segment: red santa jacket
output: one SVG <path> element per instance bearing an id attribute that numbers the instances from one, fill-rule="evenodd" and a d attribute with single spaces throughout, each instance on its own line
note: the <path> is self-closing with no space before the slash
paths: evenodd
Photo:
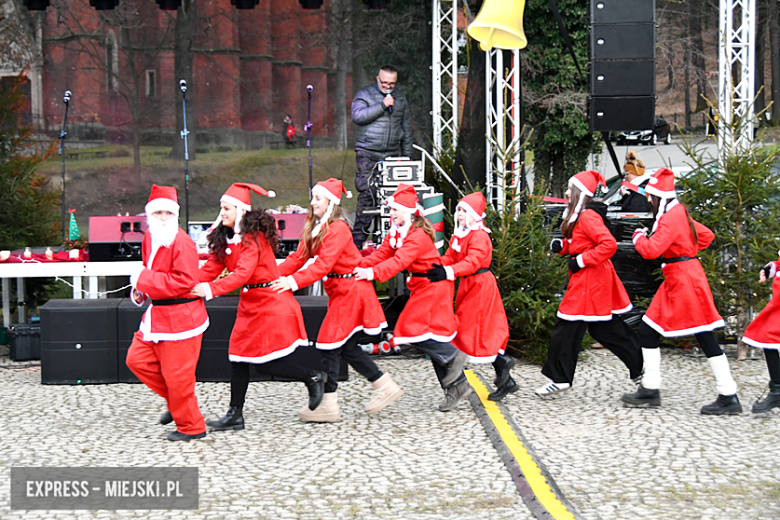
<path id="1" fill-rule="evenodd" d="M 493 273 L 489 271 L 476 274 L 480 269 L 489 269 L 492 262 L 492 242 L 487 232 L 482 229 L 471 230 L 465 237 L 452 236 L 450 246 L 442 259 L 447 269 L 449 278 L 462 277 L 458 288 L 455 305 L 456 314 L 458 321 L 458 334 L 452 342 L 458 349 L 470 355 L 473 362 L 482 363 L 493 362 L 499 353 L 503 354 L 509 337 L 508 323 L 502 299 Z"/>
<path id="2" fill-rule="evenodd" d="M 228 245 L 223 265 L 213 255 L 200 270 L 199 282 L 208 282 L 207 299 L 227 293 L 242 286 L 236 320 L 229 343 L 229 360 L 236 362 L 263 363 L 286 356 L 300 346 L 308 345 L 301 309 L 291 292 L 278 293 L 269 287 L 249 288 L 245 286 L 270 282 L 279 278 L 279 272 L 274 255 L 262 232 L 247 236 L 238 235 Z M 215 280 L 226 267 L 229 272 L 228 276 Z"/>
<path id="3" fill-rule="evenodd" d="M 772 298 L 766 306 L 746 329 L 744 334 L 743 341 L 748 344 L 755 347 L 767 349 L 780 349 L 780 275 L 780 260 L 771 263 L 770 267 L 769 280 L 772 284 Z"/>
<path id="4" fill-rule="evenodd" d="M 194 241 L 180 228 L 171 247 L 153 247 L 151 233 L 146 231 L 142 244 L 142 256 L 144 267 L 137 279 L 135 289 L 143 293 L 153 300 L 192 299 L 190 291 L 198 282 L 198 255 Z M 142 318 L 140 328 L 144 341 L 173 341 L 195 337 L 203 333 L 209 326 L 208 316 L 202 299 L 198 298 L 191 302 L 172 305 L 150 305 Z"/>
<path id="5" fill-rule="evenodd" d="M 452 306 L 454 291 L 454 283 L 448 280 L 432 283 L 428 278 L 411 276 L 406 281 L 411 294 L 409 300 L 400 314 L 394 330 L 394 339 L 397 344 L 416 343 L 431 339 L 441 342 L 450 342 L 457 335 L 457 323 Z M 391 234 L 387 235 L 378 249 L 371 255 L 362 259 L 359 267 L 372 267 L 374 280 L 385 281 L 407 268 L 410 273 L 423 273 L 432 268 L 434 263 L 441 264 L 441 257 L 430 236 L 421 228 L 410 229 L 397 250 L 390 245 Z"/>
<path id="6" fill-rule="evenodd" d="M 632 305 L 610 259 L 617 249 L 617 242 L 605 225 L 601 216 L 593 209 L 587 209 L 580 214 L 573 230 L 571 239 L 563 241 L 563 249 L 559 254 L 574 256 L 582 268 L 576 273 L 570 273 L 568 287 L 557 314 L 559 318 L 570 321 L 608 321 L 612 319 L 612 314 L 620 314 L 630 311 Z"/>
<path id="7" fill-rule="evenodd" d="M 293 292 L 324 278 L 324 288 L 328 296 L 328 311 L 320 329 L 317 340 L 317 348 L 327 350 L 339 348 L 354 334 L 362 330 L 369 335 L 378 335 L 387 325 L 384 314 L 371 282 L 353 280 L 353 278 L 326 277 L 329 274 L 350 275 L 363 258 L 354 244 L 349 225 L 340 219 L 322 230 L 324 234 L 322 242 L 312 253 L 314 262 L 304 269 L 299 271 L 310 258 L 303 253 L 304 241 L 300 241 L 297 251 L 289 255 L 279 267 L 280 276 L 286 276 Z"/>
<path id="8" fill-rule="evenodd" d="M 642 320 L 665 337 L 676 337 L 714 330 L 725 325 L 715 306 L 710 288 L 702 266 L 697 259 L 662 264 L 664 279 Z M 635 248 L 644 259 L 655 259 L 662 255 L 667 259 L 686 257 L 694 258 L 699 251 L 707 248 L 714 238 L 714 232 L 694 220 L 699 244 L 694 242 L 693 237 L 684 207 L 674 200 L 657 222 L 656 231 L 649 237 L 638 233 L 634 238 Z"/>

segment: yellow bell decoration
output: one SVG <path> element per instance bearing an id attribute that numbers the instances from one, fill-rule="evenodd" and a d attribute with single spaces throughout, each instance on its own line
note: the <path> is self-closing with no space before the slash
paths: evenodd
<path id="1" fill-rule="evenodd" d="M 480 42 L 480 47 L 484 52 L 494 47 L 502 49 L 521 49 L 527 47 L 527 40 L 523 28 L 523 14 L 526 0 L 485 0 L 477 16 L 467 29 L 469 35 Z"/>

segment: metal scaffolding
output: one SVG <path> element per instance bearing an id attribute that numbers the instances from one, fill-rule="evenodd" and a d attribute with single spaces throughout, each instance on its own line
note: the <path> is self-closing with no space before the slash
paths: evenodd
<path id="1" fill-rule="evenodd" d="M 486 183 L 488 200 L 496 209 L 503 209 L 505 198 L 505 178 L 516 188 L 519 181 L 522 160 L 519 155 L 521 150 L 521 96 L 520 57 L 519 50 L 504 50 L 494 49 L 486 52 L 486 94 L 487 136 L 486 169 L 487 173 Z"/>
<path id="2" fill-rule="evenodd" d="M 440 151 L 457 147 L 458 129 L 459 120 L 458 115 L 459 102 L 458 97 L 458 65 L 457 61 L 458 39 L 457 16 L 457 0 L 433 0 L 433 57 L 432 61 L 433 81 L 433 134 L 434 156 L 438 159 Z"/>
<path id="3" fill-rule="evenodd" d="M 725 152 L 738 152 L 748 149 L 752 141 L 754 129 L 754 114 L 753 105 L 755 93 L 754 84 L 755 40 L 755 19 L 756 11 L 755 0 L 720 0 L 719 81 L 719 114 L 721 123 L 718 130 L 718 147 L 721 154 Z M 734 126 L 735 121 L 741 121 L 741 124 Z"/>

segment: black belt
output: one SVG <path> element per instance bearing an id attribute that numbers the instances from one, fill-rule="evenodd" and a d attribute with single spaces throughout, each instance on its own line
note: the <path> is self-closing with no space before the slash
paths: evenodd
<path id="1" fill-rule="evenodd" d="M 265 283 L 252 284 L 248 284 L 244 285 L 244 288 L 247 289 L 266 288 L 271 286 L 274 282 L 263 282 Z"/>
<path id="2" fill-rule="evenodd" d="M 354 273 L 342 274 L 340 274 L 332 272 L 333 273 L 328 273 L 327 276 L 329 278 L 339 278 L 343 279 L 348 278 L 352 278 L 356 275 Z"/>
<path id="3" fill-rule="evenodd" d="M 426 278 L 430 279 L 430 276 L 426 273 L 421 272 L 417 273 L 410 273 L 410 276 L 413 277 Z"/>
<path id="4" fill-rule="evenodd" d="M 469 275 L 465 275 L 464 277 L 472 276 L 485 273 L 490 271 L 490 268 L 481 268 L 476 271 L 476 272 Z"/>
<path id="5" fill-rule="evenodd" d="M 200 300 L 200 298 L 176 298 L 173 299 L 152 300 L 151 304 L 158 306 L 166 306 L 182 304 L 188 303 Z"/>
<path id="6" fill-rule="evenodd" d="M 662 262 L 668 264 L 682 262 L 690 260 L 698 259 L 698 257 L 694 257 L 682 256 L 681 257 L 677 257 L 665 259 L 662 259 Z"/>

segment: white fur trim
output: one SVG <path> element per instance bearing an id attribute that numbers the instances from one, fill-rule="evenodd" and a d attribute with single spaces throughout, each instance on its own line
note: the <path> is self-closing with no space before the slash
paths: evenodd
<path id="1" fill-rule="evenodd" d="M 410 344 L 423 342 L 431 339 L 440 342 L 445 343 L 449 343 L 457 336 L 457 332 L 448 337 L 437 335 L 431 332 L 423 334 L 419 336 L 411 337 L 394 336 L 394 340 L 395 344 Z"/>
<path id="2" fill-rule="evenodd" d="M 318 184 L 312 188 L 312 193 L 316 193 L 324 197 L 330 201 L 336 204 L 340 204 L 340 197 L 335 196 L 332 192 L 322 186 Z"/>
<path id="3" fill-rule="evenodd" d="M 143 264 L 141 264 L 134 268 L 134 272 L 130 274 L 130 283 L 133 289 L 135 289 L 139 278 L 141 274 L 145 268 Z"/>
<path id="4" fill-rule="evenodd" d="M 630 302 L 629 305 L 626 307 L 622 309 L 616 310 L 612 310 L 613 314 L 623 314 L 629 311 L 633 308 L 633 306 Z"/>
<path id="5" fill-rule="evenodd" d="M 660 198 L 665 199 L 672 199 L 677 197 L 675 190 L 669 191 L 662 191 L 650 184 L 655 184 L 653 183 L 646 185 L 645 192 L 648 194 L 654 195 Z"/>
<path id="6" fill-rule="evenodd" d="M 444 240 L 440 240 L 440 241 L 435 242 L 435 245 L 434 243 L 436 249 L 440 249 L 444 247 Z"/>
<path id="7" fill-rule="evenodd" d="M 454 282 L 455 278 L 454 271 L 452 267 L 450 266 L 444 266 L 445 272 L 446 270 L 447 279 Z"/>
<path id="8" fill-rule="evenodd" d="M 493 363 L 496 359 L 496 355 L 491 356 L 482 356 L 478 357 L 470 356 L 468 362 L 476 364 L 484 364 Z"/>
<path id="9" fill-rule="evenodd" d="M 580 254 L 576 256 L 576 261 L 579 266 L 581 269 L 586 267 L 584 263 L 583 256 L 584 255 Z"/>
<path id="10" fill-rule="evenodd" d="M 367 268 L 369 269 L 368 274 L 368 279 L 369 281 L 373 281 L 374 279 L 374 272 L 373 268 Z"/>
<path id="11" fill-rule="evenodd" d="M 745 335 L 742 339 L 743 342 L 754 347 L 759 348 L 765 349 L 780 350 L 780 343 L 763 343 L 752 339 L 746 336 Z"/>
<path id="12" fill-rule="evenodd" d="M 452 248 L 457 252 L 461 252 L 462 248 L 457 238 L 453 241 L 452 246 Z"/>
<path id="13" fill-rule="evenodd" d="M 276 195 L 275 191 L 271 190 L 266 190 L 267 192 L 267 197 L 271 198 L 275 198 L 276 196 Z"/>
<path id="14" fill-rule="evenodd" d="M 680 202 L 676 199 L 664 199 L 662 207 L 659 210 L 659 212 L 653 225 L 652 231 L 654 232 L 656 231 L 660 221 L 660 219 Z"/>
<path id="15" fill-rule="evenodd" d="M 409 208 L 398 203 L 394 201 L 392 198 L 388 199 L 387 205 L 393 208 L 404 212 L 410 215 L 414 214 L 418 211 L 419 205 L 413 208 Z"/>
<path id="16" fill-rule="evenodd" d="M 296 292 L 299 288 L 297 283 L 292 275 L 290 275 L 286 277 L 286 278 L 292 292 Z"/>
<path id="17" fill-rule="evenodd" d="M 320 350 L 333 350 L 341 347 L 356 333 L 362 331 L 367 335 L 371 336 L 375 336 L 381 333 L 385 329 L 388 327 L 387 322 L 383 322 L 376 328 L 364 328 L 361 324 L 354 329 L 342 340 L 332 343 L 324 343 L 316 342 L 316 348 Z"/>
<path id="18" fill-rule="evenodd" d="M 574 176 L 570 178 L 569 182 L 578 187 L 584 196 L 585 195 L 592 197 L 594 196 L 594 193 L 587 189 L 583 183 Z"/>
<path id="19" fill-rule="evenodd" d="M 151 311 L 153 303 L 147 309 L 142 319 L 139 330 L 142 334 L 143 340 L 148 342 L 175 341 L 191 338 L 203 334 L 210 324 L 208 317 L 203 324 L 196 328 L 191 330 L 174 333 L 151 333 Z"/>
<path id="20" fill-rule="evenodd" d="M 608 321 L 612 319 L 612 313 L 605 315 L 569 315 L 558 311 L 557 316 L 562 319 L 568 321 L 574 321 L 597 322 Z"/>
<path id="21" fill-rule="evenodd" d="M 642 319 L 645 323 L 655 330 L 664 337 L 676 337 L 692 335 L 702 332 L 708 332 L 716 329 L 725 327 L 725 323 L 723 319 L 718 320 L 710 324 L 687 329 L 668 331 L 664 330 L 661 326 L 652 321 L 647 315 L 644 315 Z"/>
<path id="22" fill-rule="evenodd" d="M 178 217 L 179 215 L 180 207 L 177 203 L 170 199 L 164 198 L 158 198 L 150 201 L 146 204 L 145 208 L 145 212 L 148 216 L 157 211 L 168 211 L 174 214 Z"/>
<path id="23" fill-rule="evenodd" d="M 641 236 L 647 237 L 646 232 L 643 230 L 635 230 L 635 231 L 632 237 L 632 241 L 635 246 Z M 639 233 L 635 232 L 637 231 L 642 231 Z"/>
<path id="24" fill-rule="evenodd" d="M 457 205 L 456 208 L 462 208 L 473 220 L 477 222 L 481 221 L 485 217 L 480 215 L 467 203 L 461 200 Z"/>
<path id="25" fill-rule="evenodd" d="M 220 200 L 220 202 L 225 202 L 234 206 L 238 209 L 242 209 L 246 211 L 251 211 L 251 206 L 231 196 L 227 195 L 223 195 Z M 238 221 L 238 215 L 237 218 Z"/>
<path id="26" fill-rule="evenodd" d="M 214 296 L 209 283 L 202 283 L 203 288 L 205 293 L 206 293 L 205 297 L 206 301 L 213 299 Z"/>
<path id="27" fill-rule="evenodd" d="M 273 352 L 264 356 L 254 357 L 246 357 L 229 354 L 229 360 L 232 362 L 243 362 L 256 364 L 260 364 L 284 357 L 292 353 L 298 346 L 308 346 L 308 339 L 303 338 L 295 341 L 293 344 L 286 348 L 278 351 Z"/>

